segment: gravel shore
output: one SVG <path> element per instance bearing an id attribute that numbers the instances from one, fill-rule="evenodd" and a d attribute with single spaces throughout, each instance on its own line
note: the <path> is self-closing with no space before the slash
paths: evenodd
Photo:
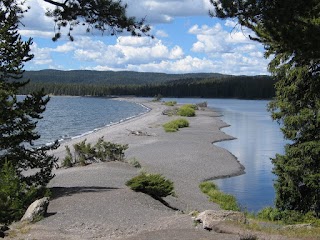
<path id="1" fill-rule="evenodd" d="M 137 174 L 139 170 L 124 162 L 113 162 L 94 164 L 84 167 L 78 167 L 55 170 L 56 177 L 51 181 L 49 187 L 52 188 L 53 196 L 48 209 L 48 216 L 41 221 L 31 226 L 29 231 L 24 235 L 23 239 L 239 239 L 235 236 L 213 233 L 209 233 L 194 225 L 188 213 L 195 210 L 200 211 L 208 209 L 219 209 L 218 206 L 208 201 L 207 197 L 199 190 L 199 183 L 205 180 L 234 175 L 243 174 L 243 168 L 232 154 L 227 151 L 216 146 L 211 143 L 233 138 L 219 130 L 226 125 L 211 109 L 197 110 L 196 117 L 188 118 L 191 127 L 181 129 L 175 133 L 167 133 L 162 129 L 162 124 L 176 118 L 167 116 L 162 114 L 163 110 L 169 108 L 158 102 L 151 102 L 137 98 L 125 100 L 141 103 L 151 109 L 148 113 L 118 124 L 105 128 L 86 136 L 63 143 L 54 153 L 58 158 L 63 159 L 65 152 L 65 144 L 70 146 L 87 138 L 87 142 L 95 143 L 99 137 L 104 136 L 104 140 L 130 145 L 126 153 L 126 159 L 135 158 L 139 161 L 145 171 L 152 173 L 160 173 L 174 182 L 177 197 L 168 197 L 164 199 L 173 207 L 180 210 L 176 212 L 145 194 L 133 192 L 125 186 L 125 182 Z M 146 132 L 150 136 L 139 136 L 130 134 L 130 131 L 139 131 Z"/>

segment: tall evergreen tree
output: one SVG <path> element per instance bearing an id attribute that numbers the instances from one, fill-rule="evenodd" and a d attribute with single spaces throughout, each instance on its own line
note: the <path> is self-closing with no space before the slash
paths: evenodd
<path id="1" fill-rule="evenodd" d="M 13 167 L 17 176 L 23 184 L 30 188 L 37 188 L 45 186 L 53 176 L 52 170 L 57 160 L 54 156 L 47 155 L 46 151 L 58 147 L 57 143 L 52 146 L 34 147 L 34 141 L 40 138 L 35 130 L 38 119 L 41 119 L 41 115 L 44 111 L 49 98 L 45 96 L 42 91 L 33 93 L 27 96 L 23 99 L 19 99 L 17 95 L 19 89 L 29 82 L 18 81 L 22 76 L 24 63 L 31 60 L 33 56 L 30 52 L 30 47 L 32 40 L 23 41 L 18 31 L 19 22 L 24 12 L 18 4 L 16 0 L 1 0 L 0 3 L 0 170 L 2 171 L 7 161 Z M 0 188 L 3 187 L 3 179 L 0 179 Z M 24 173 L 32 168 L 33 172 Z"/>
<path id="2" fill-rule="evenodd" d="M 296 210 L 302 213 L 312 211 L 319 216 L 320 204 L 320 40 L 320 2 L 316 0 L 303 1 L 279 0 L 210 0 L 215 8 L 215 12 L 211 14 L 220 18 L 236 18 L 239 24 L 253 30 L 256 36 L 250 36 L 251 39 L 262 43 L 265 48 L 265 56 L 273 58 L 269 65 L 269 70 L 278 81 L 276 85 L 276 96 L 269 106 L 273 119 L 281 123 L 281 128 L 285 138 L 290 141 L 285 147 L 285 155 L 278 154 L 272 161 L 274 165 L 273 171 L 278 176 L 275 182 L 276 196 L 276 207 L 282 210 Z"/>

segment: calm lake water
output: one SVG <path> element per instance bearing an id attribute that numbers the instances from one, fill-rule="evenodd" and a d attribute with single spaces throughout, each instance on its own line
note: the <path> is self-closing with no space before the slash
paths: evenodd
<path id="1" fill-rule="evenodd" d="M 193 103 L 207 101 L 209 107 L 222 114 L 222 120 L 232 126 L 221 129 L 226 133 L 236 138 L 235 140 L 219 142 L 214 144 L 220 147 L 225 148 L 238 158 L 242 165 L 244 165 L 246 174 L 239 176 L 224 179 L 214 180 L 222 191 L 236 196 L 236 197 L 242 208 L 256 212 L 267 206 L 273 206 L 274 199 L 275 195 L 273 185 L 273 181 L 275 177 L 272 173 L 272 164 L 270 158 L 274 157 L 276 153 L 283 153 L 285 143 L 279 125 L 271 119 L 270 114 L 266 109 L 268 101 L 262 100 L 247 100 L 225 99 L 169 99 L 174 100 L 180 103 Z"/>
<path id="2" fill-rule="evenodd" d="M 50 143 L 56 140 L 63 140 L 72 138 L 76 138 L 80 136 L 85 135 L 105 126 L 129 119 L 133 117 L 148 111 L 148 109 L 140 105 L 124 101 L 115 100 L 104 98 L 78 97 L 73 97 L 53 96 L 47 105 L 47 108 L 43 115 L 44 118 L 40 120 L 37 126 L 37 129 L 41 136 L 41 139 L 35 144 L 45 144 Z"/>
<path id="3" fill-rule="evenodd" d="M 257 211 L 264 207 L 273 205 L 274 197 L 272 166 L 270 158 L 274 157 L 276 153 L 283 153 L 283 147 L 285 143 L 277 123 L 271 120 L 270 113 L 266 111 L 266 106 L 269 101 L 256 100 L 214 99 L 203 99 L 187 98 L 181 99 L 165 98 L 164 101 L 175 100 L 179 103 L 195 103 L 207 101 L 209 107 L 212 108 L 222 114 L 222 119 L 231 126 L 221 130 L 238 139 L 221 142 L 215 144 L 226 149 L 236 156 L 245 167 L 246 174 L 239 176 L 226 179 L 215 180 L 222 191 L 235 195 L 242 207 L 250 211 Z M 87 134 L 107 125 L 113 124 L 143 113 L 149 110 L 144 107 L 130 102 L 100 98 L 78 97 L 52 97 L 44 114 L 44 119 L 39 121 L 38 130 L 42 137 L 38 143 L 39 144 L 49 143 L 57 139 L 61 140 L 70 138 L 74 138 Z"/>

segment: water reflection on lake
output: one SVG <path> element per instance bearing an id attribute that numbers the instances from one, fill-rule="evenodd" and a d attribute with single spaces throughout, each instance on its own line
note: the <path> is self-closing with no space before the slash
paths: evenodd
<path id="1" fill-rule="evenodd" d="M 273 185 L 273 179 L 276 177 L 271 173 L 272 169 L 272 164 L 270 158 L 274 157 L 276 153 L 283 153 L 285 141 L 284 140 L 278 124 L 271 120 L 270 113 L 265 109 L 269 101 L 261 100 L 247 100 L 225 99 L 175 99 L 180 103 L 191 103 L 207 101 L 209 107 L 214 109 L 222 114 L 222 119 L 231 126 L 221 130 L 238 139 L 215 143 L 215 145 L 226 149 L 236 156 L 243 166 L 244 164 L 246 174 L 230 178 L 215 180 L 222 191 L 235 195 L 241 206 L 249 211 L 257 211 L 264 207 L 273 205 L 275 195 Z"/>

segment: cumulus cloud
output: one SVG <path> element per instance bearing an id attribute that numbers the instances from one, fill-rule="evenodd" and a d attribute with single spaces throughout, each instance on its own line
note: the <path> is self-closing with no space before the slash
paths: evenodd
<path id="1" fill-rule="evenodd" d="M 176 17 L 183 16 L 207 16 L 209 9 L 212 9 L 212 5 L 211 5 L 209 0 L 138 0 L 124 0 L 123 2 L 128 3 L 128 14 L 132 16 L 136 16 L 138 18 L 146 18 L 146 21 L 150 23 L 165 23 L 172 22 Z"/>
<path id="2" fill-rule="evenodd" d="M 152 34 L 157 38 L 153 39 L 146 37 L 135 38 L 125 35 L 109 38 L 101 38 L 100 35 L 86 34 L 84 29 L 80 27 L 75 30 L 76 41 L 72 42 L 62 39 L 54 44 L 50 44 L 46 47 L 40 47 L 40 44 L 35 44 L 31 47 L 35 57 L 32 61 L 33 66 L 43 66 L 38 69 L 52 67 L 66 69 L 75 66 L 82 69 L 105 70 L 118 70 L 151 71 L 173 73 L 200 72 L 216 72 L 228 74 L 266 74 L 267 60 L 263 59 L 262 46 L 251 41 L 248 36 L 252 33 L 245 29 L 241 29 L 234 20 L 221 21 L 212 25 L 207 24 L 189 25 L 180 25 L 179 35 L 175 36 L 170 28 L 167 34 L 166 24 L 162 24 L 158 29 L 157 23 L 166 23 L 173 22 L 177 17 L 208 16 L 208 11 L 212 7 L 209 0 L 123 0 L 123 3 L 128 3 L 128 14 L 140 18 L 146 17 L 147 22 L 152 25 Z M 28 0 L 31 9 L 23 20 L 26 27 L 21 27 L 21 35 L 26 36 L 38 37 L 50 39 L 54 34 L 54 24 L 52 19 L 45 17 L 44 11 L 48 5 L 42 0 Z M 65 59 L 59 59 L 59 64 L 66 59 L 72 64 L 58 65 L 56 57 L 63 55 Z M 187 34 L 189 38 L 185 40 L 183 34 Z M 208 17 L 208 22 L 215 22 Z M 185 18 L 190 23 L 191 18 Z M 181 32 L 188 28 L 187 32 Z"/>
<path id="3" fill-rule="evenodd" d="M 37 44 L 35 43 L 31 45 L 31 51 L 34 55 L 34 57 L 32 61 L 33 64 L 38 65 L 51 64 L 53 61 L 50 54 L 50 50 L 47 48 L 39 48 Z"/>

